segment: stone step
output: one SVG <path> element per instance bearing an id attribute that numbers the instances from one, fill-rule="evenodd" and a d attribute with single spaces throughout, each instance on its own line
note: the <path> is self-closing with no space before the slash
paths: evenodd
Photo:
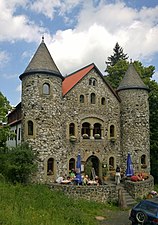
<path id="1" fill-rule="evenodd" d="M 125 205 L 126 203 L 127 207 L 130 207 L 136 204 L 136 201 L 135 200 L 128 192 L 124 187 L 125 186 L 121 185 L 122 192 L 124 197 Z"/>

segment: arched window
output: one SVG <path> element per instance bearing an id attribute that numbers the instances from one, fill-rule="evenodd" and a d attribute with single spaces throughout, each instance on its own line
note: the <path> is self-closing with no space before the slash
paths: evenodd
<path id="1" fill-rule="evenodd" d="M 75 167 L 75 159 L 73 158 L 72 157 L 69 161 L 69 170 L 75 169 L 76 165 Z"/>
<path id="2" fill-rule="evenodd" d="M 81 132 L 84 139 L 84 137 L 85 135 L 85 139 L 87 137 L 90 137 L 90 124 L 87 122 L 86 122 L 82 124 L 82 131 Z"/>
<path id="3" fill-rule="evenodd" d="M 91 104 L 95 104 L 96 98 L 95 94 L 93 93 L 91 93 L 90 98 L 90 100 Z"/>
<path id="4" fill-rule="evenodd" d="M 97 123 L 95 123 L 94 126 L 93 132 L 93 136 L 96 138 L 101 138 L 101 124 Z"/>
<path id="5" fill-rule="evenodd" d="M 49 95 L 50 93 L 50 85 L 48 83 L 44 83 L 43 86 L 43 94 L 45 95 Z"/>
<path id="6" fill-rule="evenodd" d="M 146 168 L 147 167 L 146 160 L 146 155 L 144 153 L 141 157 L 141 168 Z"/>
<path id="7" fill-rule="evenodd" d="M 89 81 L 89 85 L 93 86 L 97 86 L 96 85 L 97 82 L 95 78 L 90 78 Z"/>
<path id="8" fill-rule="evenodd" d="M 33 135 L 33 123 L 30 119 L 28 122 L 28 135 Z"/>
<path id="9" fill-rule="evenodd" d="M 110 157 L 109 160 L 109 170 L 114 170 L 114 157 Z"/>
<path id="10" fill-rule="evenodd" d="M 84 103 L 84 95 L 80 95 L 80 103 Z"/>
<path id="11" fill-rule="evenodd" d="M 105 98 L 103 96 L 101 99 L 101 104 L 104 105 L 105 105 Z"/>
<path id="12" fill-rule="evenodd" d="M 53 158 L 49 158 L 47 162 L 47 175 L 52 175 L 54 172 L 54 159 Z"/>
<path id="13" fill-rule="evenodd" d="M 115 135 L 115 129 L 114 125 L 110 125 L 110 137 L 114 137 Z"/>
<path id="14" fill-rule="evenodd" d="M 75 135 L 75 124 L 74 123 L 70 123 L 69 128 L 69 135 Z"/>

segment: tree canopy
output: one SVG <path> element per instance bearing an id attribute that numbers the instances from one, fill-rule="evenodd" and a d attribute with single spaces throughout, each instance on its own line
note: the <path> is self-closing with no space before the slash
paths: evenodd
<path id="1" fill-rule="evenodd" d="M 6 116 L 9 110 L 11 110 L 12 107 L 10 106 L 9 102 L 5 96 L 0 92 L 0 122 L 6 122 L 7 120 Z"/>
<path id="2" fill-rule="evenodd" d="M 112 55 L 108 57 L 108 61 L 106 61 L 106 64 L 110 66 L 114 66 L 118 61 L 119 60 L 127 60 L 128 58 L 127 53 L 126 55 L 123 51 L 123 48 L 117 43 L 119 42 L 117 42 L 113 50 L 113 55 Z"/>

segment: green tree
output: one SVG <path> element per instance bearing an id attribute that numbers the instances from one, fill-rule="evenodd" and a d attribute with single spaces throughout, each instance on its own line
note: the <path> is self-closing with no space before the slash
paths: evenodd
<path id="1" fill-rule="evenodd" d="M 113 55 L 112 55 L 108 57 L 108 61 L 106 61 L 106 64 L 109 66 L 113 66 L 120 60 L 127 60 L 128 58 L 127 54 L 124 54 L 123 49 L 118 43 L 119 42 L 117 42 L 113 50 Z"/>
<path id="2" fill-rule="evenodd" d="M 1 164 L 2 173 L 6 179 L 13 183 L 15 183 L 17 182 L 25 184 L 29 182 L 31 177 L 31 174 L 35 172 L 37 168 L 37 165 L 35 164 L 36 156 L 33 152 L 31 148 L 27 143 L 22 143 L 24 144 L 19 145 L 16 147 L 9 149 L 5 152 L 3 154 L 4 163 L 3 166 Z"/>
<path id="3" fill-rule="evenodd" d="M 6 116 L 9 110 L 13 109 L 12 108 L 9 103 L 9 102 L 6 97 L 5 98 L 1 92 L 0 93 L 0 122 L 6 122 L 7 121 L 7 117 Z"/>

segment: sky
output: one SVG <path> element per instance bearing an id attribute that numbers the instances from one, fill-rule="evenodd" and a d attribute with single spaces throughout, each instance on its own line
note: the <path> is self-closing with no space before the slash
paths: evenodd
<path id="1" fill-rule="evenodd" d="M 56 64 L 63 76 L 71 73 L 91 63 L 95 64 L 104 76 L 105 73 L 107 57 L 113 54 L 113 49 L 117 41 L 124 51 L 129 57 L 129 59 L 141 61 L 144 66 L 155 65 L 155 72 L 153 79 L 158 82 L 158 0 L 66 0 L 0 0 L 0 92 L 7 98 L 11 105 L 17 105 L 21 100 L 21 83 L 19 76 L 23 73 L 42 40 L 42 36 L 44 36 L 44 40 Z"/>

